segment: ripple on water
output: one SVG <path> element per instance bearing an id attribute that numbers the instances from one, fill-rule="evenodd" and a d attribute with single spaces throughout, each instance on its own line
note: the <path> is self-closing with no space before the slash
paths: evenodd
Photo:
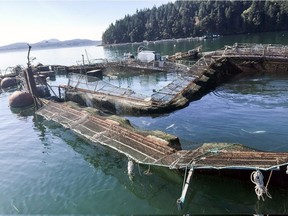
<path id="1" fill-rule="evenodd" d="M 288 117 L 287 113 L 288 107 L 288 103 L 287 78 L 280 77 L 275 76 L 271 77 L 251 78 L 246 78 L 219 86 L 216 90 L 206 95 L 198 101 L 191 102 L 188 107 L 163 116 L 155 118 L 147 117 L 128 117 L 132 123 L 141 128 L 153 130 L 158 129 L 171 133 L 179 137 L 183 148 L 188 149 L 195 148 L 206 142 L 221 142 L 240 143 L 260 150 L 283 151 L 287 151 L 288 146 L 286 144 L 288 140 L 286 131 L 288 131 Z"/>

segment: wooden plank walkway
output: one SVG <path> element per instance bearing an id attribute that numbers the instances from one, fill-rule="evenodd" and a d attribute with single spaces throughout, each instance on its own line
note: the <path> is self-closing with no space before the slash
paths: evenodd
<path id="1" fill-rule="evenodd" d="M 118 122 L 102 116 L 89 113 L 83 109 L 75 108 L 66 103 L 58 103 L 50 101 L 43 101 L 44 106 L 35 113 L 49 120 L 52 120 L 70 129 L 79 135 L 93 142 L 107 146 L 125 155 L 138 163 L 159 166 L 168 167 L 171 169 L 185 169 L 192 166 L 195 169 L 249 169 L 253 170 L 257 169 L 264 170 L 278 169 L 279 167 L 288 165 L 288 153 L 259 152 L 248 148 L 238 144 L 212 143 L 206 144 L 194 150 L 182 150 L 168 145 L 168 142 L 159 137 L 155 137 L 155 135 L 144 134 L 134 129 L 121 126 Z"/>

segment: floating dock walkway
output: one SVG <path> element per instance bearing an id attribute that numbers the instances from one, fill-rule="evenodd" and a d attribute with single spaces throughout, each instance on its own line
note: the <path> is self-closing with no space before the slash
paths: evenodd
<path id="1" fill-rule="evenodd" d="M 95 144 L 101 144 L 111 148 L 129 157 L 128 168 L 131 161 L 142 164 L 165 167 L 172 169 L 180 169 L 185 170 L 185 174 L 181 196 L 176 202 L 179 210 L 183 209 L 186 195 L 191 178 L 194 170 L 222 170 L 230 172 L 236 170 L 247 171 L 251 170 L 251 180 L 255 185 L 255 191 L 258 199 L 262 198 L 264 201 L 264 194 L 271 198 L 267 188 L 271 178 L 273 169 L 278 171 L 277 176 L 281 176 L 280 182 L 287 182 L 288 176 L 288 153 L 262 152 L 251 149 L 239 144 L 217 143 L 207 143 L 196 149 L 192 150 L 182 150 L 177 138 L 167 134 L 158 136 L 153 133 L 144 133 L 124 124 L 107 117 L 101 116 L 78 108 L 74 108 L 67 103 L 58 103 L 50 101 L 42 101 L 44 105 L 35 113 L 53 121 L 54 121 L 71 130 Z M 264 178 L 260 170 L 271 172 L 265 187 L 264 182 Z M 169 141 L 163 137 L 169 137 Z"/>
<path id="2" fill-rule="evenodd" d="M 130 158 L 138 163 L 143 164 L 167 167 L 171 169 L 185 169 L 192 166 L 195 169 L 244 169 L 253 170 L 257 169 L 264 170 L 278 169 L 282 166 L 288 165 L 288 153 L 259 152 L 248 148 L 238 144 L 214 143 L 208 143 L 194 150 L 181 150 L 181 146 L 176 137 L 170 142 L 164 139 L 163 136 L 159 136 L 148 134 L 122 125 L 115 120 L 102 116 L 90 113 L 82 109 L 74 108 L 67 103 L 58 103 L 50 101 L 45 101 L 44 106 L 39 109 L 36 113 L 50 120 L 57 122 L 65 127 L 70 129 L 94 143 L 98 143 L 109 147 L 126 155 Z"/>

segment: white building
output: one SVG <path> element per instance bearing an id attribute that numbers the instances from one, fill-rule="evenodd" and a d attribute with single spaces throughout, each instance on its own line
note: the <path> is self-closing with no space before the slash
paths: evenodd
<path id="1" fill-rule="evenodd" d="M 161 56 L 160 54 L 155 52 L 156 51 L 141 51 L 140 53 L 139 51 L 137 58 L 139 61 L 147 63 L 153 61 L 159 61 L 161 60 Z"/>

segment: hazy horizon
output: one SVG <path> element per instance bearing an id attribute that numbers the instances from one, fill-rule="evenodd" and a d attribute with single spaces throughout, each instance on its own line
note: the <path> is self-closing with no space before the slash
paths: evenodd
<path id="1" fill-rule="evenodd" d="M 25 44 L 23 43 L 30 44 L 35 44 L 43 42 L 48 41 L 48 42 L 52 40 L 56 40 L 60 42 L 63 42 L 73 40 L 89 40 L 97 42 L 103 41 L 101 40 L 93 40 L 85 38 L 77 38 L 65 40 L 60 40 L 56 38 L 49 38 L 51 39 L 46 39 L 34 42 L 35 43 L 29 43 L 25 41 L 21 41 L 15 42 L 8 44 L 0 45 L 0 47 L 11 46 L 9 45 L 20 44 Z"/>
<path id="2" fill-rule="evenodd" d="M 115 21 L 124 18 L 127 14 L 132 15 L 138 10 L 148 8 L 157 7 L 172 1 L 164 0 L 148 0 L 144 1 L 130 0 L 89 0 L 85 1 L 65 0 L 56 1 L 56 0 L 13 0 L 9 1 L 0 1 L 0 19 L 1 32 L 0 39 L 0 46 L 5 46 L 10 44 L 23 42 L 32 43 L 53 39 L 63 40 L 84 39 L 97 41 L 102 40 L 102 33 L 108 28 L 111 23 L 115 23 Z"/>

